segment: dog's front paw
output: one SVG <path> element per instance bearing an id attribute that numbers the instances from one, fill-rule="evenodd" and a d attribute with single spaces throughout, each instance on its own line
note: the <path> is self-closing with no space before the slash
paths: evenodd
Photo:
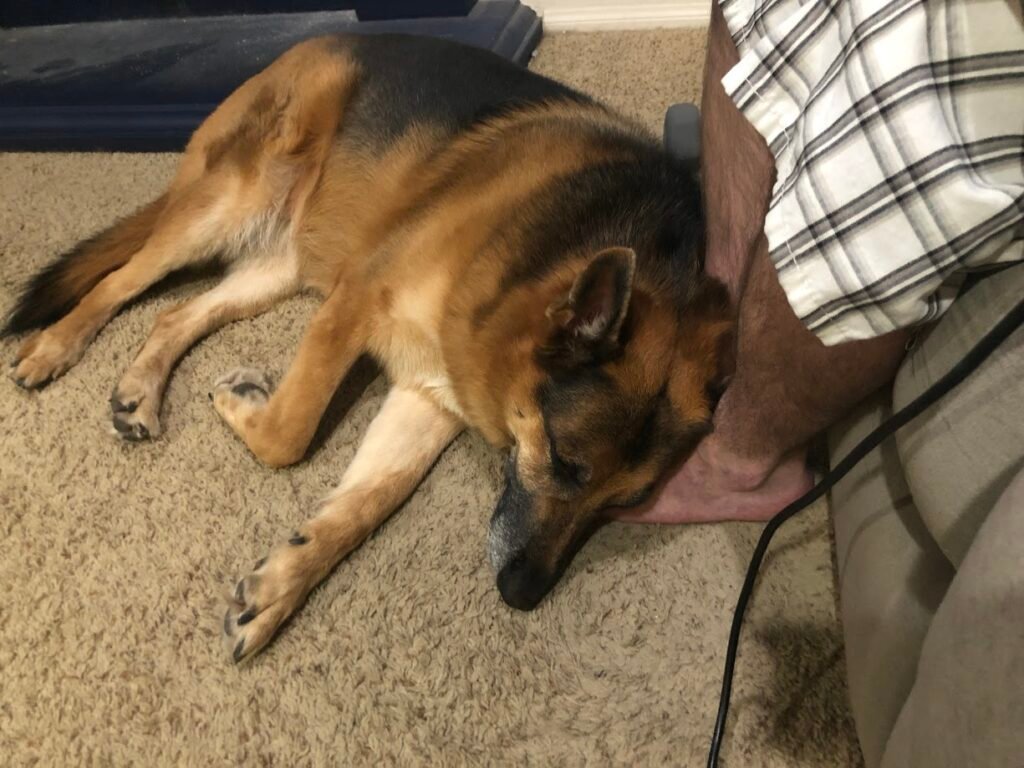
<path id="1" fill-rule="evenodd" d="M 239 434 L 243 434 L 246 421 L 264 408 L 268 402 L 272 388 L 269 380 L 263 372 L 249 368 L 238 368 L 221 377 L 215 382 L 212 397 L 215 409 L 228 424 Z"/>
<path id="2" fill-rule="evenodd" d="M 84 349 L 84 345 L 67 343 L 57 334 L 49 330 L 43 330 L 30 337 L 21 347 L 15 356 L 13 378 L 18 385 L 27 389 L 38 388 L 43 386 L 64 373 L 79 360 Z"/>
<path id="3" fill-rule="evenodd" d="M 237 583 L 223 621 L 225 639 L 233 659 L 236 663 L 253 656 L 269 642 L 283 623 L 304 601 L 315 580 L 316 549 L 308 535 L 296 532 L 287 543 L 275 548 L 269 556 L 259 561 L 252 572 Z"/>
<path id="4" fill-rule="evenodd" d="M 156 438 L 160 433 L 159 410 L 161 393 L 158 388 L 135 376 L 129 371 L 111 395 L 110 402 L 112 423 L 115 434 L 123 440 L 135 442 Z"/>

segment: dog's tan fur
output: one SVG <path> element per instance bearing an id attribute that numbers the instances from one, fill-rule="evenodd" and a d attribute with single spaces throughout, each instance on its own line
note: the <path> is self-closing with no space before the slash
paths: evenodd
<path id="1" fill-rule="evenodd" d="M 214 407 L 257 458 L 272 468 L 300 461 L 337 386 L 358 356 L 368 351 L 383 364 L 394 388 L 342 480 L 321 511 L 240 583 L 225 625 L 237 661 L 260 649 L 321 579 L 410 494 L 448 443 L 468 424 L 497 446 L 515 446 L 522 485 L 547 499 L 537 510 L 538 520 L 567 515 L 545 549 L 551 568 L 598 506 L 624 499 L 653 483 L 665 462 L 659 453 L 625 471 L 611 446 L 591 444 L 588 467 L 601 484 L 569 496 L 551 479 L 548 440 L 537 392 L 547 375 L 537 356 L 566 312 L 564 303 L 594 254 L 576 253 L 545 274 L 508 285 L 502 278 L 525 246 L 505 222 L 555 180 L 620 157 L 621 147 L 595 139 L 602 131 L 634 133 L 634 126 L 597 104 L 553 100 L 510 111 L 455 135 L 428 121 L 414 123 L 383 151 L 344 139 L 346 108 L 361 82 L 360 64 L 332 40 L 315 40 L 297 46 L 233 93 L 196 131 L 166 194 L 91 243 L 66 273 L 63 300 L 81 298 L 68 315 L 28 340 L 18 353 L 15 377 L 30 387 L 63 373 L 120 307 L 168 273 L 220 253 L 228 259 L 231 271 L 219 286 L 164 313 L 113 395 L 114 422 L 123 438 L 139 439 L 158 435 L 160 400 L 173 365 L 194 342 L 228 322 L 257 314 L 302 289 L 324 295 L 284 379 L 274 392 L 260 373 L 241 369 L 225 376 L 215 387 Z M 719 376 L 722 341 L 730 330 L 726 303 L 710 282 L 695 290 L 694 310 L 681 322 L 672 294 L 637 272 L 629 308 L 629 345 L 603 369 L 619 389 L 645 401 L 664 389 L 679 424 L 703 426 L 710 418 L 707 383 Z M 584 431 L 589 410 L 583 406 L 568 432 Z M 633 252 L 622 248 L 618 258 L 632 264 Z"/>

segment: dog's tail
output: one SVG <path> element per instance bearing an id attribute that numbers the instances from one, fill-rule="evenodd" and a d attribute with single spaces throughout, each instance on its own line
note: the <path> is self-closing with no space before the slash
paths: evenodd
<path id="1" fill-rule="evenodd" d="M 119 221 L 109 228 L 75 246 L 33 277 L 21 294 L 0 335 L 18 334 L 48 325 L 69 312 L 103 277 L 127 263 L 148 239 L 165 204 L 165 197 L 161 197 Z"/>

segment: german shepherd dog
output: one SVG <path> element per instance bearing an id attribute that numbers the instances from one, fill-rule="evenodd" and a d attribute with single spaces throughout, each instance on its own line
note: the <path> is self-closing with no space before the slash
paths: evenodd
<path id="1" fill-rule="evenodd" d="M 548 593 L 609 506 L 634 504 L 709 431 L 715 392 L 729 368 L 733 316 L 724 287 L 703 274 L 700 188 L 693 173 L 665 153 L 653 136 L 594 100 L 487 52 L 439 40 L 399 36 L 339 36 L 302 42 L 233 92 L 193 134 L 166 193 L 63 256 L 31 280 L 6 326 L 8 334 L 40 329 L 18 350 L 13 377 L 23 388 L 39 387 L 72 367 L 97 333 L 124 304 L 173 271 L 219 257 L 229 268 L 218 286 L 163 313 L 110 399 L 114 430 L 125 441 L 157 438 L 162 395 L 175 362 L 199 339 L 231 321 L 254 316 L 306 288 L 323 295 L 287 373 L 275 390 L 262 372 L 239 367 L 214 383 L 213 407 L 259 460 L 275 469 L 302 460 L 328 403 L 354 361 L 367 352 L 381 364 L 393 386 L 339 484 L 318 511 L 240 580 L 223 623 L 236 662 L 259 651 L 320 581 L 410 495 L 448 444 L 468 425 L 497 447 L 510 448 L 504 491 L 491 518 L 488 551 L 502 599 L 514 608 L 531 609 Z"/>

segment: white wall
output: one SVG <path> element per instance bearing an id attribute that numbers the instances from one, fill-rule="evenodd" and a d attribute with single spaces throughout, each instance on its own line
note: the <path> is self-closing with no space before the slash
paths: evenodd
<path id="1" fill-rule="evenodd" d="M 543 16 L 545 31 L 569 30 L 634 29 L 707 25 L 710 12 L 710 0 L 607 0 L 523 0 L 524 4 L 532 8 Z"/>

